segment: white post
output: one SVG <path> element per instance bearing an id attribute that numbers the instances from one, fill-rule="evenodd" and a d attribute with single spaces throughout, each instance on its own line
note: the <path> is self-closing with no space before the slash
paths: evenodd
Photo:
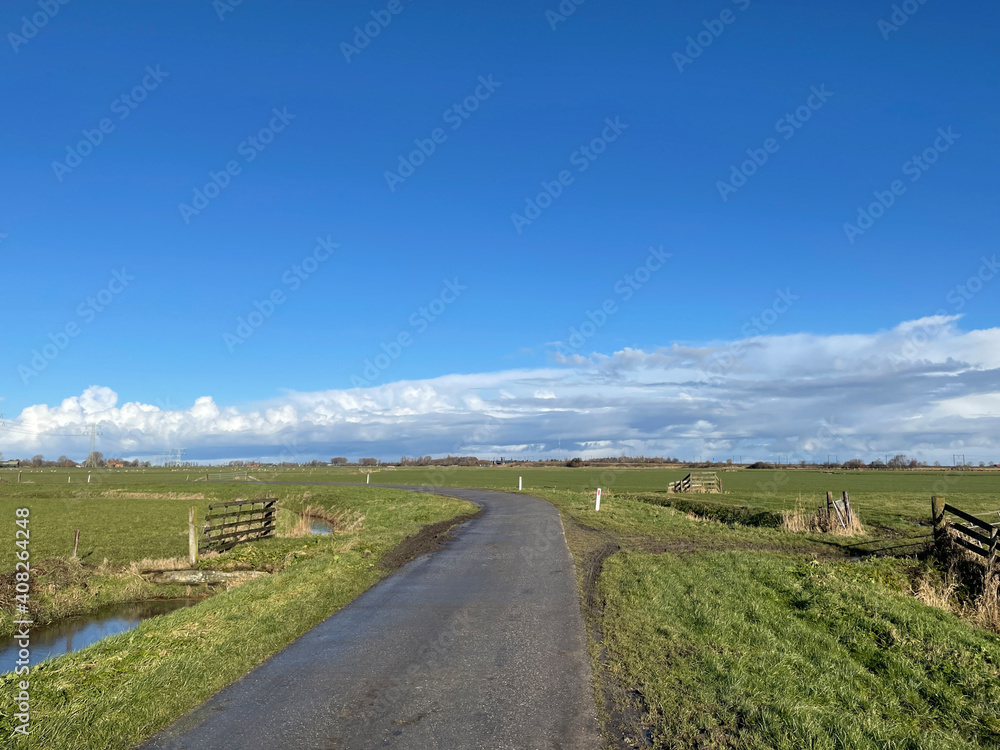
<path id="1" fill-rule="evenodd" d="M 371 473 L 367 474 L 366 484 L 370 484 L 370 474 Z"/>
<path id="2" fill-rule="evenodd" d="M 521 491 L 522 489 L 522 477 L 519 476 L 518 491 Z"/>
<path id="3" fill-rule="evenodd" d="M 68 475 L 67 479 L 69 484 L 70 482 L 71 484 L 71 476 Z"/>
<path id="4" fill-rule="evenodd" d="M 196 527 L 197 521 L 197 507 L 192 505 L 189 509 L 189 562 L 192 567 L 198 563 L 198 547 Z"/>
<path id="5" fill-rule="evenodd" d="M 601 493 L 601 488 L 597 488 L 596 495 L 596 504 L 595 511 L 600 511 Z"/>
<path id="6" fill-rule="evenodd" d="M 88 472 L 88 476 L 87 483 L 90 483 L 91 481 L 91 476 Z"/>
<path id="7" fill-rule="evenodd" d="M 21 473 L 19 470 L 18 475 L 18 479 L 17 483 L 20 484 L 21 482 Z"/>

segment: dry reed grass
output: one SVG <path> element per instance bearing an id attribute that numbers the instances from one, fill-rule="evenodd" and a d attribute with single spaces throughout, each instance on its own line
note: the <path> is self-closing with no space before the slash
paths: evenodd
<path id="1" fill-rule="evenodd" d="M 845 526 L 836 512 L 831 513 L 824 507 L 809 510 L 796 504 L 796 509 L 783 512 L 783 528 L 787 531 L 799 533 L 804 532 L 830 533 L 836 535 L 853 537 L 864 534 L 865 530 L 856 511 L 852 509 L 851 517 Z"/>
<path id="2" fill-rule="evenodd" d="M 308 505 L 301 512 L 287 511 L 280 520 L 279 536 L 288 537 L 303 537 L 312 535 L 311 524 L 312 520 L 320 520 L 330 524 L 333 528 L 333 533 L 338 535 L 358 533 L 363 527 L 365 515 L 356 511 L 348 510 L 337 512 L 333 512 L 321 507 Z"/>
<path id="3" fill-rule="evenodd" d="M 952 575 L 948 575 L 943 581 L 933 582 L 924 577 L 917 580 L 913 590 L 913 595 L 924 604 L 953 613 L 978 627 L 1000 633 L 1000 575 L 994 574 L 988 577 L 980 594 L 972 601 L 963 601 L 958 595 L 961 588 Z"/>

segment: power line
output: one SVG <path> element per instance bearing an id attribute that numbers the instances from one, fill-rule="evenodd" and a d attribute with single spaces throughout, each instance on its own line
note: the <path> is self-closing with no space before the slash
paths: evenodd
<path id="1" fill-rule="evenodd" d="M 25 429 L 25 425 L 17 425 L 7 422 L 0 421 L 0 429 L 17 434 L 31 435 L 37 437 L 91 437 L 95 435 L 101 435 L 100 429 L 94 424 L 87 432 L 81 433 L 53 433 L 37 429 Z"/>

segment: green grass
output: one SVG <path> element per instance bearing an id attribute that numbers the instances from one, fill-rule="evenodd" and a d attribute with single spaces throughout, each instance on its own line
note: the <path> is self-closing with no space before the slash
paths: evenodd
<path id="1" fill-rule="evenodd" d="M 595 513 L 592 494 L 552 489 L 539 493 L 560 509 L 580 576 L 602 717 L 607 737 L 634 737 L 646 730 L 657 748 L 821 749 L 890 748 L 1000 748 L 1000 637 L 944 611 L 921 603 L 913 594 L 918 581 L 943 589 L 945 578 L 928 563 L 892 559 L 849 564 L 843 546 L 852 539 L 815 533 L 793 533 L 768 525 L 748 525 L 768 516 L 750 506 L 745 513 L 726 513 L 725 496 L 610 495 Z M 616 544 L 624 550 L 607 558 L 591 599 L 594 555 Z M 652 497 L 679 501 L 684 510 L 645 502 Z M 694 509 L 725 520 L 700 520 L 686 511 Z"/>
<path id="2" fill-rule="evenodd" d="M 96 565 L 105 560 L 112 564 L 124 565 L 137 560 L 187 556 L 188 550 L 188 508 L 197 506 L 199 520 L 204 518 L 210 503 L 249 497 L 277 497 L 282 508 L 301 510 L 308 504 L 323 505 L 334 511 L 358 508 L 383 491 L 376 488 L 272 486 L 254 483 L 227 484 L 187 483 L 169 483 L 161 476 L 130 476 L 128 483 L 66 486 L 63 482 L 0 486 L 0 538 L 14 539 L 15 508 L 26 507 L 30 510 L 31 558 L 37 562 L 54 557 L 68 557 L 72 551 L 75 529 L 81 529 L 79 556 L 85 563 Z M 14 557 L 5 557 L 0 563 L 0 572 L 14 570 Z"/>
<path id="3" fill-rule="evenodd" d="M 930 523 L 930 496 L 941 495 L 957 506 L 975 513 L 1000 512 L 1000 471 L 950 471 L 946 470 L 900 471 L 831 471 L 792 469 L 763 470 L 736 469 L 717 471 L 723 482 L 724 494 L 701 496 L 714 502 L 771 511 L 791 510 L 797 506 L 811 508 L 824 504 L 827 490 L 838 496 L 847 490 L 862 519 L 871 524 L 897 530 L 907 530 L 919 523 Z M 580 468 L 488 467 L 410 468 L 373 470 L 371 482 L 383 484 L 477 487 L 510 491 L 516 490 L 519 476 L 523 478 L 524 492 L 541 495 L 546 490 L 594 491 L 597 487 L 613 493 L 638 493 L 665 492 L 669 483 L 690 473 L 688 468 L 638 467 L 634 468 Z M 364 482 L 366 472 L 356 467 L 339 469 L 277 470 L 260 476 L 309 481 Z"/>
<path id="4" fill-rule="evenodd" d="M 895 471 L 789 470 L 719 470 L 725 493 L 703 497 L 718 503 L 775 511 L 821 505 L 828 490 L 838 496 L 846 490 L 866 523 L 903 531 L 930 520 L 930 496 L 944 495 L 954 504 L 975 513 L 1000 512 L 1000 471 L 953 471 L 947 470 Z M 612 493 L 641 493 L 664 492 L 670 482 L 681 478 L 691 470 L 682 467 L 576 468 L 503 467 L 420 467 L 363 469 L 358 467 L 282 469 L 278 468 L 248 469 L 252 476 L 275 481 L 364 483 L 369 472 L 375 484 L 471 487 L 515 491 L 519 476 L 523 478 L 525 492 L 538 494 L 546 490 L 592 491 L 599 486 Z M 192 469 L 107 470 L 93 475 L 99 486 L 86 485 L 87 469 L 23 470 L 22 481 L 33 485 L 0 484 L 0 499 L 30 490 L 59 493 L 60 497 L 90 498 L 116 488 L 147 486 L 162 492 L 207 492 L 233 486 L 190 481 L 206 472 Z M 236 492 L 278 491 L 278 487 L 250 489 L 238 484 Z M 15 482 L 16 472 L 3 471 L 0 477 Z M 65 549 L 65 535 L 57 542 Z"/>
<path id="5" fill-rule="evenodd" d="M 256 556 L 258 563 L 279 560 L 288 562 L 281 572 L 228 590 L 189 608 L 146 621 L 136 630 L 101 641 L 87 649 L 34 666 L 30 675 L 32 731 L 29 747 L 74 750 L 127 748 L 165 726 L 267 658 L 363 592 L 386 574 L 376 562 L 404 538 L 426 525 L 475 510 L 471 504 L 439 496 L 370 488 L 325 488 L 304 498 L 303 488 L 275 488 L 289 493 L 286 502 L 321 506 L 332 512 L 354 510 L 365 514 L 364 526 L 352 539 L 341 535 L 274 540 L 239 546 L 234 554 Z M 32 546 L 61 521 L 46 517 L 60 513 L 61 498 L 33 499 L 32 504 Z M 14 739 L 12 714 L 5 710 L 0 725 L 4 747 L 28 748 L 29 742 Z M 0 705 L 11 706 L 18 679 L 11 675 L 0 678 Z M 118 559 L 146 553 L 137 547 Z M 76 510 L 78 520 L 88 515 Z M 177 501 L 182 510 L 188 501 Z"/>
<path id="6" fill-rule="evenodd" d="M 579 526 L 602 534 L 602 538 L 615 541 L 626 549 L 678 550 L 683 551 L 711 549 L 758 549 L 824 557 L 843 556 L 843 546 L 854 540 L 849 538 L 818 534 L 793 534 L 769 525 L 726 524 L 713 519 L 692 520 L 687 511 L 642 501 L 642 495 L 613 495 L 603 500 L 599 513 L 594 511 L 594 498 L 590 494 L 561 490 L 545 490 L 537 494 L 553 503 L 575 527 Z M 582 548 L 578 552 L 578 560 L 589 551 Z M 693 502 L 710 496 L 698 495 Z M 570 543 L 573 550 L 574 537 L 570 533 Z M 679 496 L 683 500 L 691 496 Z"/>
<path id="7" fill-rule="evenodd" d="M 651 727 L 656 748 L 826 749 L 899 748 L 951 750 L 1000 747 L 1000 638 L 974 628 L 901 592 L 899 561 L 867 562 L 859 565 L 799 562 L 763 553 L 734 552 L 654 555 L 631 552 L 609 558 L 600 582 L 610 671 L 641 693 L 645 723 Z"/>
<path id="8" fill-rule="evenodd" d="M 663 493 L 668 482 L 686 475 L 686 468 L 387 468 L 371 472 L 374 484 L 475 487 L 514 491 L 521 475 L 525 492 L 546 498 L 562 512 L 585 595 L 596 550 L 624 549 L 606 560 L 595 607 L 586 606 L 595 671 L 601 686 L 618 685 L 613 702 L 636 690 L 642 715 L 659 747 L 778 748 L 1000 748 L 1000 638 L 916 599 L 911 589 L 917 579 L 943 586 L 943 577 L 926 564 L 899 560 L 847 564 L 845 546 L 855 540 L 816 533 L 790 533 L 774 525 L 783 510 L 818 507 L 827 492 L 850 491 L 853 506 L 874 536 L 926 530 L 933 493 L 977 514 L 1000 510 L 1000 472 L 850 472 L 743 470 L 721 472 L 725 492 L 717 495 L 674 496 Z M 41 723 L 54 729 L 41 747 L 118 747 L 161 726 L 239 675 L 379 579 L 374 560 L 409 530 L 456 511 L 454 506 L 425 506 L 426 498 L 369 487 L 262 486 L 183 482 L 194 473 L 184 469 L 102 474 L 99 486 L 84 486 L 85 471 L 23 474 L 33 485 L 0 484 L 0 532 L 12 536 L 13 507 L 32 507 L 32 558 L 66 554 L 73 528 L 82 528 L 81 552 L 90 561 L 123 565 L 141 557 L 172 557 L 186 554 L 186 507 L 241 495 L 278 495 L 287 509 L 301 510 L 307 505 L 372 512 L 357 547 L 339 553 L 334 539 L 280 539 L 239 548 L 218 564 L 287 568 L 266 580 L 252 582 L 193 607 L 146 623 L 138 630 L 40 668 Z M 250 471 L 264 479 L 294 482 L 363 482 L 366 471 L 353 468 Z M 150 494 L 205 493 L 205 500 L 108 496 L 119 489 Z M 201 690 L 206 660 L 222 670 L 218 681 Z M 594 511 L 593 489 L 606 490 L 600 513 Z M 261 640 L 243 639 L 244 615 Z M 172 688 L 162 706 L 151 698 L 165 684 Z M 605 710 L 604 721 L 629 721 Z"/>

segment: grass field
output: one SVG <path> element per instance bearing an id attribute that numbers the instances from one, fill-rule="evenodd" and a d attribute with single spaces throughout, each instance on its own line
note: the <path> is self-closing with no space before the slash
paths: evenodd
<path id="1" fill-rule="evenodd" d="M 870 502 L 872 507 L 886 506 L 887 512 L 922 518 L 929 513 L 930 495 L 945 495 L 994 510 L 1000 508 L 1000 470 L 955 471 L 951 470 L 853 471 L 788 468 L 771 470 L 734 469 L 717 471 L 725 487 L 720 499 L 772 509 L 791 509 L 798 500 L 819 502 L 827 491 L 848 491 L 861 502 Z M 670 482 L 684 477 L 691 470 L 679 467 L 612 467 L 548 468 L 500 466 L 492 467 L 382 467 L 369 470 L 357 467 L 329 467 L 289 469 L 271 468 L 245 470 L 264 481 L 338 482 L 362 484 L 370 472 L 372 484 L 472 487 L 506 490 L 516 489 L 519 475 L 523 478 L 525 492 L 552 489 L 587 491 L 599 487 L 617 492 L 664 492 Z M 88 488 L 103 492 L 117 488 L 158 487 L 159 491 L 196 492 L 223 485 L 192 481 L 206 473 L 197 469 L 153 469 L 137 470 L 106 470 L 95 472 L 92 485 L 86 485 L 88 469 L 22 470 L 22 483 L 47 489 L 64 485 L 86 497 Z M 25 487 L 16 485 L 17 471 L 0 470 L 0 498 Z"/>
<path id="2" fill-rule="evenodd" d="M 762 553 L 733 552 L 688 555 L 627 553 L 609 559 L 599 586 L 606 608 L 603 622 L 612 668 L 641 695 L 644 723 L 650 728 L 654 748 L 726 747 L 766 750 L 893 748 L 950 749 L 1000 747 L 1000 640 L 962 622 L 952 614 L 926 606 L 899 589 L 905 583 L 896 560 L 814 565 Z"/>
<path id="3" fill-rule="evenodd" d="M 724 494 L 696 496 L 708 502 L 776 511 L 818 507 L 823 503 L 827 490 L 839 497 L 844 490 L 849 492 L 854 506 L 866 524 L 899 532 L 930 523 L 930 499 L 932 495 L 946 496 L 952 504 L 977 514 L 1000 511 L 1000 471 L 963 471 L 941 470 L 909 471 L 825 471 L 793 468 L 782 470 L 734 470 L 717 472 L 723 482 Z M 665 492 L 669 483 L 686 475 L 690 469 L 649 467 L 629 468 L 575 468 L 491 467 L 418 468 L 381 468 L 371 472 L 371 482 L 381 484 L 468 487 L 477 487 L 510 491 L 517 488 L 521 476 L 525 493 L 542 494 L 549 490 L 591 492 L 600 486 L 605 493 L 622 494 Z M 297 478 L 320 482 L 363 482 L 367 472 L 356 467 L 339 469 L 270 470 L 258 476 L 286 481 Z"/>
<path id="4" fill-rule="evenodd" d="M 685 476 L 687 468 L 490 468 L 372 470 L 372 484 L 477 487 L 514 491 L 521 476 L 525 492 L 546 498 L 561 511 L 578 570 L 594 665 L 599 708 L 610 747 L 701 748 L 1000 748 L 1000 618 L 971 600 L 929 561 L 895 560 L 847 563 L 849 537 L 785 530 L 773 522 L 783 511 L 820 506 L 826 492 L 848 491 L 870 537 L 928 532 L 931 494 L 977 514 L 1000 510 L 1000 471 L 828 472 L 796 469 L 723 471 L 723 494 L 674 496 L 663 492 L 668 482 Z M 350 538 L 279 539 L 240 547 L 212 563 L 282 571 L 249 583 L 39 669 L 39 725 L 51 728 L 32 747 L 123 747 L 188 709 L 374 583 L 383 574 L 373 562 L 407 532 L 467 509 L 462 503 L 370 487 L 194 483 L 194 470 L 154 470 L 103 473 L 86 485 L 86 470 L 22 472 L 22 484 L 0 483 L 0 534 L 13 535 L 13 507 L 32 508 L 32 560 L 67 555 L 77 527 L 92 598 L 129 596 L 114 571 L 142 558 L 185 555 L 187 507 L 239 496 L 279 496 L 288 516 L 309 506 L 367 513 L 362 531 Z M 364 484 L 367 470 L 347 469 L 250 470 L 262 480 Z M 600 485 L 605 492 L 601 512 L 595 512 L 593 491 Z M 203 662 L 222 667 L 217 679 L 206 673 Z M 173 686 L 167 701 L 156 701 L 164 685 Z M 53 603 L 53 613 L 66 613 L 66 603 Z M 259 639 L 244 639 L 244 622 Z"/>
<path id="5" fill-rule="evenodd" d="M 842 545 L 853 540 L 819 533 L 792 533 L 780 528 L 720 523 L 684 511 L 643 501 L 644 493 L 613 494 L 595 513 L 592 493 L 549 489 L 539 493 L 560 508 L 579 573 L 604 732 L 612 747 L 769 749 L 944 748 L 1000 748 L 1000 622 L 950 590 L 945 574 L 928 561 L 886 559 L 849 563 Z M 907 516 L 906 498 L 882 492 L 885 518 L 897 521 Z M 728 495 L 694 496 L 693 502 L 725 505 Z M 991 495 L 980 493 L 985 507 Z"/>

